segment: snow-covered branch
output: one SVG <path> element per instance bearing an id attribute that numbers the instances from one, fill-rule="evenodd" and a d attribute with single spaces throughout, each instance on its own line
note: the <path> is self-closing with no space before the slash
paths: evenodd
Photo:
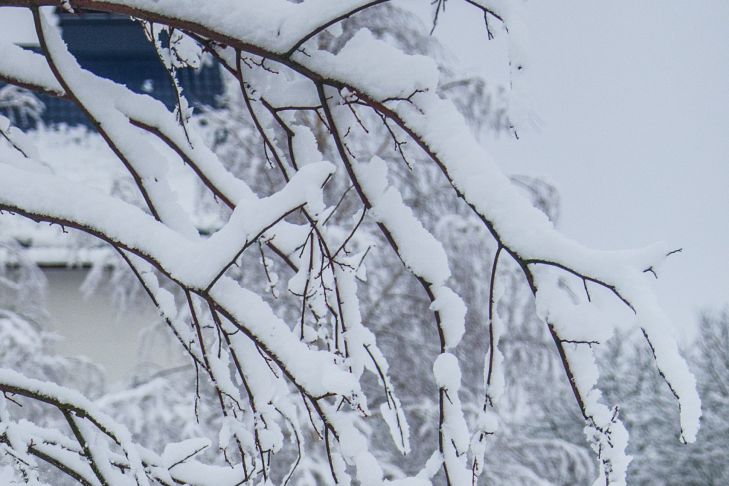
<path id="1" fill-rule="evenodd" d="M 69 0 L 62 3 L 73 11 L 88 9 L 129 16 L 176 31 L 214 56 L 235 82 L 252 136 L 275 172 L 273 188 L 267 192 L 233 173 L 181 114 L 186 111 L 179 93 L 176 114 L 156 100 L 81 68 L 42 9 L 60 2 L 11 0 L 0 5 L 31 8 L 42 53 L 0 44 L 0 79 L 13 85 L 68 99 L 81 109 L 131 178 L 144 204 L 139 206 L 87 187 L 65 174 L 40 169 L 31 151 L 19 159 L 0 160 L 0 209 L 32 220 L 76 229 L 109 244 L 126 261 L 197 370 L 210 382 L 219 415 L 219 451 L 228 467 L 191 460 L 207 446 L 197 440 L 157 455 L 134 443 L 130 434 L 91 402 L 67 390 L 8 371 L 0 371 L 0 390 L 55 406 L 65 417 L 68 431 L 35 428 L 10 418 L 11 402 L 3 401 L 0 441 L 34 482 L 35 459 L 47 462 L 80 483 L 90 485 L 145 484 L 257 484 L 261 481 L 287 483 L 302 460 L 305 421 L 320 440 L 332 482 L 382 485 L 387 476 L 361 424 L 373 414 L 362 384 L 365 369 L 377 379 L 385 396 L 379 411 L 401 453 L 412 450 L 406 415 L 390 376 L 390 366 L 361 310 L 357 281 L 366 282 L 365 261 L 376 237 L 385 241 L 427 296 L 438 337 L 438 355 L 430 366 L 438 392 L 438 443 L 417 445 L 437 451 L 420 471 L 401 484 L 428 484 L 440 468 L 450 486 L 475 483 L 483 468 L 484 443 L 498 431 L 494 408 L 503 392 L 503 362 L 498 346 L 505 326 L 498 314 L 499 266 L 507 259 L 516 264 L 536 300 L 537 312 L 551 336 L 600 463 L 600 480 L 607 484 L 625 483 L 627 433 L 615 408 L 602 404 L 593 347 L 610 340 L 614 330 L 605 308 L 591 298 L 590 288 L 604 289 L 634 314 L 661 373 L 679 403 L 682 440 L 694 441 L 701 412 L 695 382 L 666 327 L 667 319 L 650 284 L 653 271 L 673 250 L 664 244 L 637 251 L 597 251 L 565 238 L 496 165 L 477 140 L 454 104 L 438 93 L 441 71 L 432 57 L 406 53 L 365 27 L 353 33 L 339 49 L 329 49 L 322 40 L 351 18 L 381 7 L 387 1 L 269 0 L 199 2 L 191 0 Z M 446 250 L 429 229 L 435 225 L 406 204 L 404 194 L 388 176 L 388 160 L 407 159 L 406 152 L 437 167 L 457 198 L 465 203 L 497 247 L 490 275 L 479 276 L 489 283 L 486 357 L 472 357 L 485 363 L 483 404 L 462 404 L 461 366 L 455 352 L 466 331 L 466 306 L 454 289 Z M 262 246 L 266 245 L 294 272 L 287 285 L 298 312 L 279 315 L 268 301 L 234 277 L 234 268 L 258 245 L 269 285 L 275 285 Z M 202 234 L 181 204 L 159 147 L 168 147 L 218 203 L 225 222 L 211 234 Z M 296 444 L 297 456 L 284 476 L 273 465 L 273 456 L 283 450 L 285 434 Z M 509 26 L 513 13 L 477 0 L 467 2 Z M 480 411 L 474 433 L 470 431 L 464 411 L 469 406 Z M 161 50 L 151 27 L 151 41 Z"/>

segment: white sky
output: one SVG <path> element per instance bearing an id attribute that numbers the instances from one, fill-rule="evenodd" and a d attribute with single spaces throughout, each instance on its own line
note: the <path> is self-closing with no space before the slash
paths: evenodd
<path id="1" fill-rule="evenodd" d="M 611 249 L 643 246 L 662 239 L 685 251 L 669 260 L 663 268 L 658 285 L 661 299 L 685 338 L 690 337 L 698 311 L 729 304 L 729 74 L 729 2 L 722 0 L 688 2 L 681 0 L 616 0 L 599 2 L 583 0 L 531 1 L 527 3 L 525 21 L 528 32 L 526 80 L 530 90 L 527 102 L 540 127 L 520 129 L 520 141 L 503 137 L 489 147 L 506 172 L 543 175 L 559 189 L 562 202 L 560 228 L 568 235 L 593 247 Z M 438 32 L 476 70 L 503 79 L 504 63 L 499 44 L 486 39 L 482 18 L 472 7 L 450 0 Z"/>

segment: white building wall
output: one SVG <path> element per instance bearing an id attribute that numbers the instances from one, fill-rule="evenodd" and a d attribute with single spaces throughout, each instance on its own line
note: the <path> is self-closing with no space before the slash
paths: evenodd
<path id="1" fill-rule="evenodd" d="M 87 271 L 79 269 L 47 269 L 43 270 L 48 280 L 48 308 L 51 318 L 51 328 L 61 336 L 56 350 L 64 356 L 84 356 L 104 368 L 110 381 L 114 382 L 127 376 L 138 367 L 144 367 L 157 369 L 172 366 L 180 362 L 178 346 L 166 330 L 160 328 L 158 314 L 150 302 L 143 298 L 126 310 L 120 310 L 114 305 L 109 288 L 101 289 L 87 299 L 79 290 Z M 149 332 L 151 326 L 158 323 L 156 332 Z"/>

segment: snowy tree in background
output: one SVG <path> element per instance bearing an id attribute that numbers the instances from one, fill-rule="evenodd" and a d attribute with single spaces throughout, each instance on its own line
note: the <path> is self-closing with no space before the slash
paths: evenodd
<path id="1" fill-rule="evenodd" d="M 499 126 L 503 117 L 486 122 L 476 103 L 463 103 L 484 91 L 480 83 L 457 78 L 437 63 L 435 53 L 404 35 L 396 23 L 381 22 L 391 7 L 387 1 L 268 0 L 195 2 L 187 0 L 63 1 L 65 10 L 91 9 L 134 17 L 141 23 L 170 73 L 212 55 L 236 83 L 238 107 L 216 115 L 232 139 L 214 152 L 180 91 L 176 110 L 80 68 L 42 8 L 59 2 L 12 0 L 0 5 L 32 9 L 41 53 L 0 44 L 0 78 L 11 85 L 64 97 L 83 110 L 132 182 L 135 194 L 106 193 L 78 182 L 70 171 L 48 169 L 21 132 L 2 119 L 1 132 L 13 151 L 4 151 L 0 163 L 0 209 L 37 222 L 72 229 L 101 241 L 120 256 L 160 312 L 171 338 L 189 356 L 192 383 L 151 376 L 129 391 L 94 401 L 96 393 L 29 366 L 0 370 L 0 436 L 6 461 L 17 473 L 0 470 L 31 484 L 44 484 L 49 467 L 84 485 L 136 485 L 338 484 L 465 485 L 515 472 L 489 470 L 488 455 L 511 431 L 499 430 L 500 412 L 522 401 L 504 386 L 510 373 L 502 351 L 521 342 L 512 335 L 529 336 L 552 347 L 536 356 L 571 393 L 599 468 L 594 471 L 563 429 L 553 439 L 568 453 L 553 457 L 554 470 L 581 469 L 597 476 L 597 484 L 624 484 L 629 458 L 625 452 L 628 436 L 617 408 L 603 400 L 594 350 L 611 339 L 618 319 L 639 330 L 679 409 L 680 440 L 694 441 L 701 412 L 694 379 L 678 351 L 651 286 L 661 264 L 676 249 L 662 244 L 636 251 L 595 251 L 561 236 L 547 217 L 539 184 L 506 178 L 483 150 L 466 119 Z M 205 188 L 205 204 L 219 211 L 219 221 L 203 229 L 180 201 L 160 146 L 172 151 Z M 523 71 L 518 12 L 501 2 L 468 0 L 490 31 L 508 30 L 514 84 Z M 388 459 L 376 423 L 385 424 L 396 451 L 418 458 L 417 468 L 401 468 Z M 409 394 L 418 404 L 400 399 L 404 371 L 421 377 Z M 484 312 L 469 314 L 461 295 L 481 293 Z M 161 434 L 139 439 L 147 414 L 154 417 Z M 482 287 L 459 285 L 456 274 L 475 273 Z M 22 402 L 47 410 L 39 416 L 26 415 Z M 527 466 L 519 473 L 536 483 L 542 480 Z M 532 310 L 542 324 L 533 319 L 513 317 Z M 13 326 L 31 325 L 12 315 Z M 533 421 L 550 420 L 526 411 Z M 397 346 L 384 346 L 395 335 Z M 401 353 L 396 347 L 418 346 Z M 418 428 L 408 425 L 415 414 Z"/>
<path id="2" fill-rule="evenodd" d="M 689 484 L 716 485 L 725 484 L 729 478 L 727 466 L 727 448 L 729 441 L 726 418 L 729 413 L 729 327 L 729 316 L 724 312 L 706 313 L 700 316 L 698 333 L 689 355 L 690 362 L 696 374 L 703 405 L 702 426 L 695 445 L 687 449 L 669 439 L 678 429 L 671 419 L 672 398 L 655 374 L 653 365 L 646 356 L 644 343 L 639 342 L 639 336 L 623 336 L 621 341 L 611 342 L 602 358 L 610 369 L 601 378 L 607 397 L 625 397 L 621 407 L 627 427 L 632 432 L 629 452 L 633 456 L 628 475 L 630 484 L 648 485 L 653 484 Z"/>
<path id="3" fill-rule="evenodd" d="M 729 447 L 729 425 L 726 418 L 729 414 L 729 362 L 729 314 L 726 309 L 719 313 L 706 313 L 700 317 L 699 334 L 694 352 L 693 360 L 698 377 L 700 393 L 705 403 L 702 429 L 695 446 L 679 455 L 684 460 L 663 465 L 680 481 L 717 485 L 726 483 L 729 479 L 729 461 L 727 461 L 727 451 Z M 666 449 L 670 447 L 663 445 Z"/>

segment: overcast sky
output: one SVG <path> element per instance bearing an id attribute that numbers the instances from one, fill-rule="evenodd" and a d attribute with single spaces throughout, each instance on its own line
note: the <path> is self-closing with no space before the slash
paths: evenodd
<path id="1" fill-rule="evenodd" d="M 521 127 L 519 141 L 505 137 L 490 143 L 490 149 L 506 172 L 543 175 L 559 189 L 562 205 L 560 228 L 571 237 L 594 247 L 609 249 L 636 247 L 662 240 L 685 250 L 671 259 L 664 266 L 658 286 L 662 303 L 668 308 L 685 337 L 690 336 L 699 310 L 729 304 L 729 2 L 722 0 L 683 1 L 675 0 L 608 1 L 552 0 L 527 2 L 525 20 L 528 34 L 526 80 L 529 87 L 528 106 L 539 127 Z M 465 57 L 465 64 L 493 79 L 503 79 L 504 62 L 499 45 L 486 39 L 482 17 L 462 2 L 450 1 L 437 34 Z"/>

